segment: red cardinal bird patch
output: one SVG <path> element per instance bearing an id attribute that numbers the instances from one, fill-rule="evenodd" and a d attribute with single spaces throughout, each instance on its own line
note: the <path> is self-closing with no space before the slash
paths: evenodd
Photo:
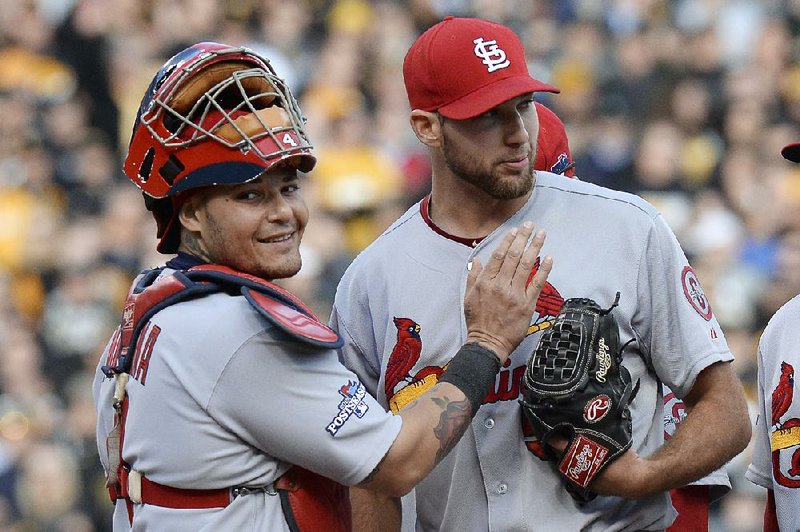
<path id="1" fill-rule="evenodd" d="M 773 474 L 775 481 L 779 484 L 788 488 L 800 488 L 800 418 L 785 416 L 789 411 L 793 401 L 794 387 L 794 369 L 792 365 L 784 361 L 781 364 L 781 373 L 776 386 L 771 395 L 771 443 Z"/>

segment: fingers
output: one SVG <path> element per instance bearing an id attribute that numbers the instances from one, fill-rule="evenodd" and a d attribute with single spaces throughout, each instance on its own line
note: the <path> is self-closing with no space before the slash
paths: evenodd
<path id="1" fill-rule="evenodd" d="M 485 275 L 490 278 L 494 278 L 499 273 L 501 268 L 505 261 L 507 253 L 512 244 L 515 240 L 518 233 L 518 228 L 514 227 L 505 235 L 503 239 L 494 251 L 488 263 L 484 269 Z"/>
<path id="2" fill-rule="evenodd" d="M 531 294 L 533 293 L 529 285 L 535 282 L 535 278 L 531 280 L 531 274 L 537 259 L 545 242 L 546 234 L 544 230 L 540 230 L 536 232 L 531 243 L 524 252 L 519 261 L 513 280 L 513 289 L 523 291 L 527 290 Z M 552 259 L 544 272 L 541 264 L 537 272 L 541 284 L 539 292 L 543 286 L 552 265 Z"/>
<path id="3" fill-rule="evenodd" d="M 510 286 L 512 290 L 524 291 L 531 298 L 537 298 L 542 289 L 551 270 L 553 262 L 551 257 L 544 257 L 535 275 L 530 280 L 530 275 L 546 239 L 546 232 L 539 229 L 528 246 L 533 229 L 533 223 L 527 220 L 521 227 L 512 229 L 508 232 L 492 254 L 488 264 L 483 270 L 483 275 L 495 280 L 497 288 Z M 477 271 L 471 270 L 469 275 L 474 275 L 473 282 L 477 279 Z"/>
<path id="4" fill-rule="evenodd" d="M 511 243 L 507 249 L 498 274 L 498 279 L 508 279 L 511 284 L 520 265 L 521 259 L 526 255 L 525 253 L 533 228 L 532 222 L 527 221 L 519 228 L 518 228 Z M 529 273 L 533 264 L 532 260 L 527 271 Z"/>
<path id="5" fill-rule="evenodd" d="M 508 231 L 483 267 L 475 258 L 467 275 L 467 288 L 464 300 L 464 311 L 468 334 L 467 338 L 480 343 L 491 349 L 504 361 L 525 336 L 530 324 L 531 316 L 535 308 L 535 302 L 551 269 L 552 261 L 546 258 L 531 281 L 533 288 L 525 287 L 545 240 L 544 231 L 539 231 L 531 241 L 534 225 L 527 221 L 521 226 Z"/>
<path id="6" fill-rule="evenodd" d="M 538 270 L 531 281 L 526 288 L 526 293 L 531 300 L 533 301 L 537 300 L 547 280 L 549 273 L 552 271 L 553 261 L 552 257 L 547 256 L 542 259 Z"/>

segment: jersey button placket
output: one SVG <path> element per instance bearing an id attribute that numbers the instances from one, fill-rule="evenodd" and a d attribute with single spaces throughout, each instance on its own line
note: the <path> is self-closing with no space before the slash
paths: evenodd
<path id="1" fill-rule="evenodd" d="M 507 494 L 508 490 L 508 485 L 505 483 L 500 483 L 497 487 L 497 493 L 501 495 Z"/>
<path id="2" fill-rule="evenodd" d="M 484 423 L 484 425 L 487 429 L 491 429 L 495 426 L 495 422 L 494 419 L 490 418 L 487 418 Z"/>

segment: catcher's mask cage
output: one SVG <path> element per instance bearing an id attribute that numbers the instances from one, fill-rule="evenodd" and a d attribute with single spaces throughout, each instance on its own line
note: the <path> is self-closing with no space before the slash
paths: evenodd
<path id="1" fill-rule="evenodd" d="M 221 184 L 240 184 L 254 179 L 277 164 L 288 164 L 304 172 L 310 171 L 316 163 L 312 146 L 304 129 L 305 119 L 294 97 L 283 81 L 278 77 L 267 59 L 246 48 L 204 41 L 187 48 L 167 61 L 150 83 L 138 111 L 124 168 L 126 176 L 143 190 L 148 209 L 152 211 L 158 225 L 159 251 L 174 254 L 179 244 L 179 226 L 177 222 L 178 194 L 190 189 Z"/>

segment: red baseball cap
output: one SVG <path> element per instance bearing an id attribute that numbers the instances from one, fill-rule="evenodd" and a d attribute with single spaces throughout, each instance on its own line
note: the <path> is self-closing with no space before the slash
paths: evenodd
<path id="1" fill-rule="evenodd" d="M 788 160 L 796 163 L 800 162 L 800 142 L 797 142 L 786 145 L 782 150 L 781 153 L 784 158 Z"/>
<path id="2" fill-rule="evenodd" d="M 529 73 L 523 45 L 517 35 L 508 27 L 482 19 L 453 17 L 449 16 L 424 32 L 414 43 L 406 54 L 403 67 L 404 82 L 411 108 L 427 111 L 437 111 L 445 117 L 457 120 L 470 118 L 481 114 L 512 98 L 531 92 L 549 92 L 558 93 L 559 89 L 532 78 Z"/>
<path id="3" fill-rule="evenodd" d="M 534 165 L 534 169 L 560 174 L 569 177 L 574 177 L 575 171 L 564 124 L 554 112 L 539 102 L 535 102 L 539 123 L 536 159 Z"/>

